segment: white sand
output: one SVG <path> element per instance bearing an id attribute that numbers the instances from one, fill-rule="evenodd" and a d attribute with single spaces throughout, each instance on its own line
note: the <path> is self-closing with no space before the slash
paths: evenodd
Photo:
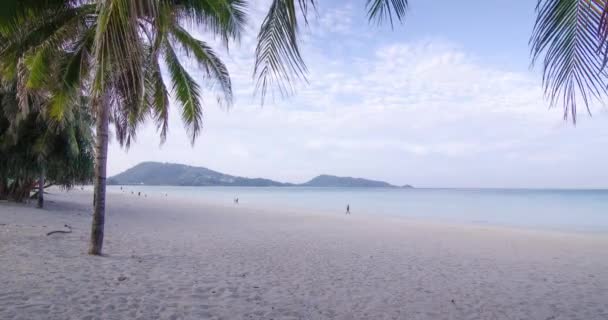
<path id="1" fill-rule="evenodd" d="M 0 273 L 0 319 L 478 319 L 608 319 L 608 236 L 595 234 L 573 234 L 489 227 L 435 224 L 396 219 L 305 213 L 264 212 L 240 207 L 220 207 L 161 198 L 116 194 L 109 195 L 104 257 L 86 256 L 92 196 L 86 192 L 57 193 L 47 196 L 48 209 L 42 210 L 0 202 Z M 45 236 L 48 231 L 61 228 L 66 222 L 74 227 L 74 233 Z"/>

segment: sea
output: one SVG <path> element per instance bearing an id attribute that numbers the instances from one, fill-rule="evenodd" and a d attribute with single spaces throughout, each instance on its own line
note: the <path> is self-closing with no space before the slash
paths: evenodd
<path id="1" fill-rule="evenodd" d="M 223 205 L 234 205 L 234 199 L 239 198 L 239 205 L 253 208 L 294 210 L 332 215 L 345 214 L 347 204 L 352 215 L 365 215 L 380 218 L 386 217 L 399 217 L 413 219 L 422 219 L 441 222 L 502 226 L 567 231 L 608 233 L 608 190 L 568 190 L 522 189 L 436 189 L 418 188 L 412 189 L 390 188 L 270 187 L 204 187 L 123 185 L 124 192 L 140 192 L 150 197 L 163 196 L 202 200 L 209 203 Z M 122 192 L 119 186 L 108 186 L 108 192 Z"/>

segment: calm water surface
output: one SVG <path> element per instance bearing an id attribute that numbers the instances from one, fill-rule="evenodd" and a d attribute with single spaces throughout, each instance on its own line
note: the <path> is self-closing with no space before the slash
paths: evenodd
<path id="1" fill-rule="evenodd" d="M 437 221 L 499 225 L 576 231 L 608 233 L 608 190 L 548 190 L 498 189 L 411 189 L 355 188 L 257 187 L 183 187 L 161 186 L 123 186 L 125 190 L 145 193 L 149 196 L 160 196 L 166 193 L 171 197 L 193 197 L 213 203 L 232 205 L 234 197 L 239 197 L 239 205 L 261 208 L 284 208 L 322 212 L 326 214 L 343 214 L 348 203 L 352 213 L 379 216 L 394 216 L 429 219 Z M 121 192 L 119 186 L 108 186 L 108 192 Z"/>

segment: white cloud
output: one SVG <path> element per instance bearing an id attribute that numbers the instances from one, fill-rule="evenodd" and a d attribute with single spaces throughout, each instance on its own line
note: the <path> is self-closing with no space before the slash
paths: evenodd
<path id="1" fill-rule="evenodd" d="M 443 39 L 433 38 L 405 41 L 397 39 L 380 43 L 371 51 L 348 51 L 348 44 L 366 41 L 366 36 L 349 33 L 353 25 L 352 8 L 345 7 L 322 14 L 303 48 L 310 71 L 310 84 L 300 89 L 294 97 L 276 100 L 262 107 L 253 96 L 252 66 L 255 29 L 249 31 L 238 48 L 234 46 L 226 60 L 234 80 L 237 104 L 227 112 L 211 104 L 205 109 L 205 128 L 199 141 L 192 148 L 179 121 L 179 113 L 172 109 L 170 133 L 166 144 L 160 148 L 152 125 L 142 129 L 138 142 L 129 153 L 124 153 L 114 144 L 111 149 L 109 172 L 114 174 L 144 160 L 168 161 L 200 165 L 229 173 L 250 176 L 261 176 L 286 181 L 302 181 L 321 173 L 327 173 L 383 179 L 398 184 L 410 183 L 421 186 L 606 186 L 606 177 L 592 172 L 603 170 L 608 154 L 596 147 L 608 143 L 608 116 L 604 109 L 596 109 L 594 120 L 590 121 L 583 115 L 577 129 L 563 122 L 559 109 L 548 110 L 537 75 L 503 69 L 499 66 L 486 65 L 467 49 Z M 337 51 L 324 43 L 333 37 L 345 38 L 346 49 Z M 579 176 L 564 173 L 564 167 L 585 171 Z M 262 19 L 264 6 L 256 9 L 256 19 Z"/>
<path id="2" fill-rule="evenodd" d="M 322 10 L 318 19 L 314 19 L 311 24 L 312 36 L 326 36 L 329 34 L 349 35 L 353 33 L 353 7 L 351 3 L 347 4 L 347 5 L 323 11 L 323 8 L 318 8 L 318 10 Z"/>

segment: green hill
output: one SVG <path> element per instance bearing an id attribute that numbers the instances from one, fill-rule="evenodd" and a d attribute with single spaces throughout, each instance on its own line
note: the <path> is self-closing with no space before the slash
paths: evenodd
<path id="1" fill-rule="evenodd" d="M 262 178 L 250 178 L 228 175 L 202 167 L 197 167 L 179 164 L 152 162 L 143 162 L 123 172 L 108 179 L 108 184 L 117 185 L 159 185 L 182 186 L 274 186 L 278 187 L 287 186 L 318 187 L 358 187 L 381 188 L 394 188 L 398 187 L 385 182 L 359 178 L 345 177 L 340 177 L 328 175 L 320 175 L 305 183 L 299 184 L 284 183 Z M 412 187 L 406 184 L 405 188 Z"/>

